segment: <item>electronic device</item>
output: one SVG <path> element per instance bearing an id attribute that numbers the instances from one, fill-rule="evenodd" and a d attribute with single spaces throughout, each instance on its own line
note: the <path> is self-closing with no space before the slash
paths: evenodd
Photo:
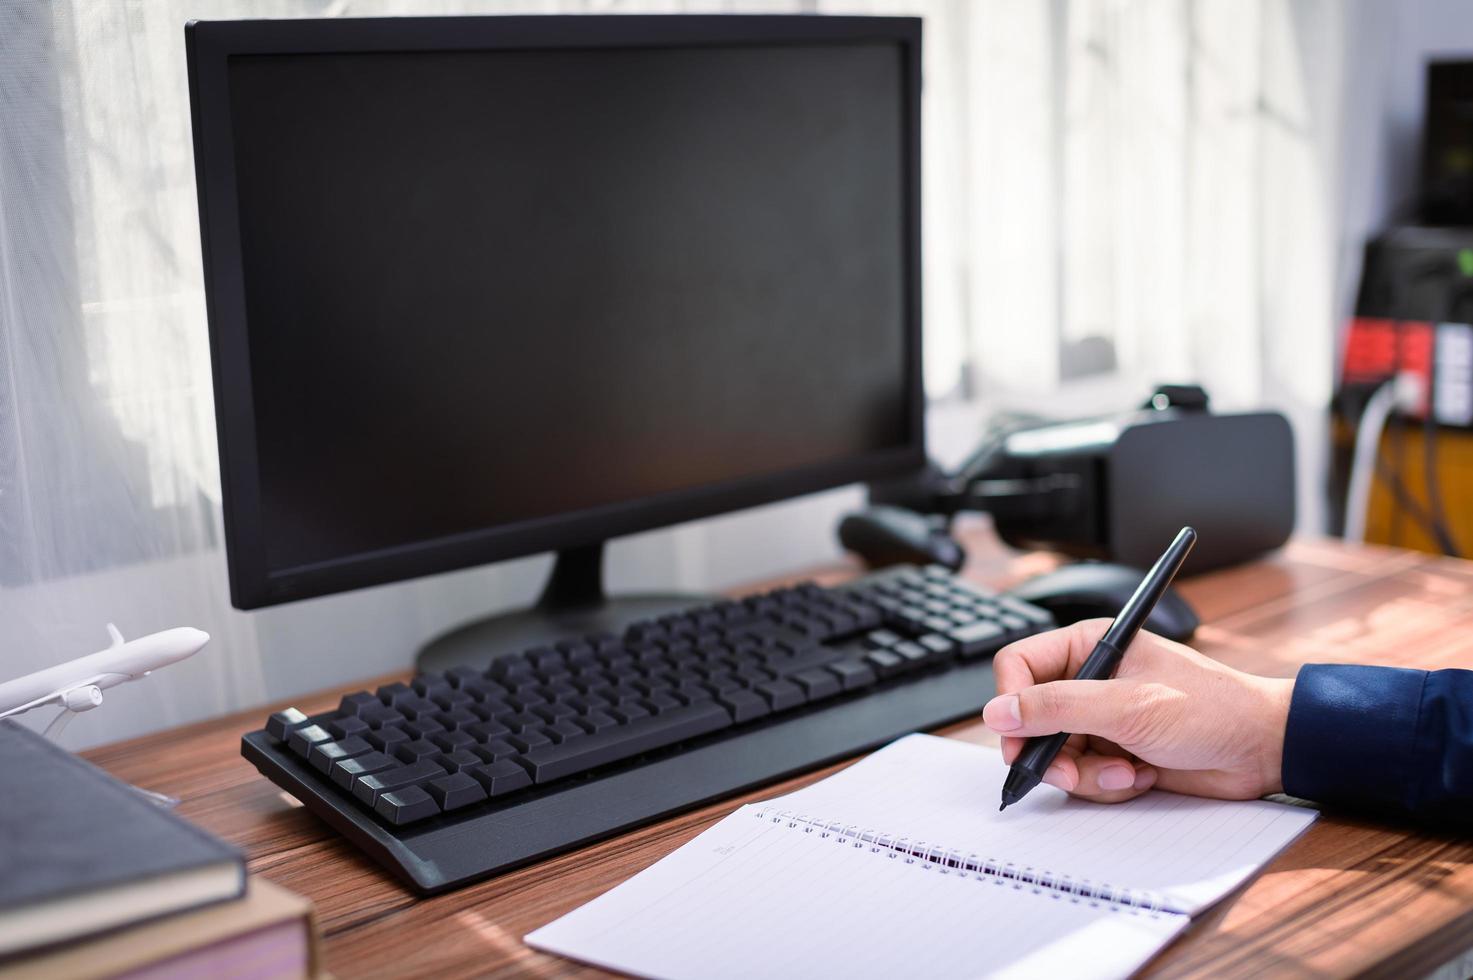
<path id="1" fill-rule="evenodd" d="M 1422 144 L 1420 203 L 1421 221 L 1433 225 L 1473 226 L 1473 60 L 1434 60 L 1427 65 L 1425 123 Z"/>
<path id="2" fill-rule="evenodd" d="M 994 691 L 989 656 L 1006 643 L 1054 625 L 1049 613 L 1019 600 L 982 591 L 937 567 L 889 569 L 836 589 L 804 584 L 631 624 L 623 632 L 574 637 L 490 660 L 344 696 L 336 709 L 313 717 L 289 708 L 244 737 L 243 753 L 257 768 L 418 890 L 437 892 L 609 835 L 669 812 L 870 748 L 900 735 L 973 714 Z"/>
<path id="3" fill-rule="evenodd" d="M 1141 570 L 1112 563 L 1085 561 L 1069 564 L 1026 580 L 1008 590 L 1008 595 L 1047 610 L 1061 626 L 1092 618 L 1110 618 L 1117 614 L 1141 582 Z M 1190 639 L 1201 621 L 1195 611 L 1173 588 L 1168 588 L 1147 617 L 1145 629 L 1172 640 L 1184 642 Z"/>
<path id="4" fill-rule="evenodd" d="M 1006 427 L 986 442 L 952 474 L 930 465 L 902 478 L 871 483 L 871 504 L 905 507 L 923 513 L 951 515 L 972 509 L 989 513 L 999 535 L 1013 547 L 1052 549 L 1075 557 L 1107 560 L 1140 569 L 1152 564 L 1158 544 L 1186 524 L 1199 529 L 1203 542 L 1187 560 L 1186 571 L 1196 573 L 1248 560 L 1283 545 L 1294 527 L 1295 479 L 1292 429 L 1279 413 L 1212 414 L 1198 388 L 1162 388 L 1142 409 L 1105 417 L 1070 421 L 1037 421 Z"/>
<path id="5" fill-rule="evenodd" d="M 1051 621 L 1027 605 L 977 595 L 949 579 L 877 580 L 845 591 L 791 590 L 743 603 L 703 604 L 691 596 L 606 597 L 600 569 L 606 539 L 914 469 L 925 462 L 920 344 L 920 19 L 805 16 L 579 16 L 191 23 L 186 38 L 232 602 L 247 609 L 551 550 L 559 555 L 537 608 L 456 629 L 421 651 L 417 682 L 350 698 L 327 718 L 280 715 L 242 742 L 256 767 L 423 890 L 451 886 L 976 710 L 992 690 L 987 652 Z"/>
<path id="6" fill-rule="evenodd" d="M 106 628 L 112 643 L 104 650 L 0 684 L 0 719 L 52 704 L 60 706 L 63 710 L 46 729 L 45 736 L 58 736 L 73 715 L 101 706 L 105 689 L 146 677 L 156 670 L 192 656 L 210 640 L 204 631 L 188 627 L 178 627 L 126 641 L 115 625 L 108 623 Z"/>
<path id="7" fill-rule="evenodd" d="M 870 567 L 881 568 L 899 564 L 938 564 L 953 571 L 960 570 L 965 560 L 965 552 L 950 535 L 946 518 L 934 515 L 923 515 L 904 508 L 882 505 L 876 505 L 843 517 L 838 529 L 839 542 L 847 549 L 863 556 Z"/>
<path id="8" fill-rule="evenodd" d="M 913 469 L 924 460 L 920 343 L 919 182 L 920 20 L 916 18 L 624 15 L 193 22 L 186 31 L 231 599 L 247 609 L 551 550 L 560 556 L 537 608 L 477 623 L 427 646 L 418 664 L 442 669 L 563 635 L 592 632 L 689 606 L 694 596 L 605 597 L 600 571 L 606 539 Z"/>
<path id="9" fill-rule="evenodd" d="M 1422 527 L 1435 547 L 1454 557 L 1461 552 L 1456 535 L 1461 514 L 1445 507 L 1442 498 L 1446 478 L 1438 459 L 1449 429 L 1473 429 L 1473 231 L 1462 228 L 1395 226 L 1366 244 L 1355 313 L 1348 326 L 1333 407 L 1335 445 L 1331 460 L 1331 500 L 1346 509 L 1331 522 L 1354 537 L 1364 530 L 1369 487 L 1374 477 L 1384 482 L 1394 498 L 1393 527 L 1404 518 Z M 1404 450 L 1409 423 L 1421 431 L 1420 451 L 1409 461 Z M 1383 428 L 1386 435 L 1385 459 L 1381 451 Z"/>

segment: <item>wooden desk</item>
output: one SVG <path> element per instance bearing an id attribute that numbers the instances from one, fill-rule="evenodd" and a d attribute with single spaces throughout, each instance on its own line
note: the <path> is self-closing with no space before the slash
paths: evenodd
<path id="1" fill-rule="evenodd" d="M 270 708 L 264 708 L 95 750 L 87 755 L 123 779 L 182 798 L 180 813 L 245 849 L 251 870 L 313 899 L 324 931 L 326 967 L 339 977 L 399 976 L 571 975 L 596 972 L 531 951 L 520 937 L 605 891 L 690 839 L 741 803 L 787 792 L 840 767 L 789 780 L 434 899 L 419 900 L 257 773 L 238 755 L 240 733 L 259 726 Z M 1430 972 L 1473 948 L 1473 842 L 1327 815 L 1260 875 L 1211 911 L 1147 967 L 1147 974 L 1163 976 L 1366 975 L 1404 977 Z M 1351 548 L 1329 541 L 1299 541 L 1269 560 L 1183 582 L 1182 590 L 1204 616 L 1197 646 L 1226 662 L 1252 671 L 1288 676 L 1307 661 L 1350 661 L 1432 667 L 1473 666 L 1473 564 L 1377 547 Z M 979 556 L 967 573 L 996 585 L 1051 564 L 1049 556 L 1007 557 L 983 527 L 970 532 Z M 943 734 L 976 742 L 992 741 L 976 721 L 950 726 Z M 336 702 L 338 691 L 293 700 L 307 711 L 326 710 Z M 819 579 L 842 579 L 852 568 L 821 569 Z"/>

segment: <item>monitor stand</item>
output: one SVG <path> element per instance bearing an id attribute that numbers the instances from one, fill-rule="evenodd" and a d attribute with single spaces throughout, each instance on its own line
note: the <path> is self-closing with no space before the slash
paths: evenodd
<path id="1" fill-rule="evenodd" d="M 618 633 L 632 621 L 655 617 L 711 601 L 714 597 L 697 594 L 645 594 L 609 597 L 603 590 L 603 542 L 580 548 L 560 551 L 540 597 L 534 606 L 470 622 L 437 637 L 421 648 L 416 659 L 417 671 L 443 671 L 459 665 L 484 666 L 495 656 L 586 634 L 607 631 Z"/>

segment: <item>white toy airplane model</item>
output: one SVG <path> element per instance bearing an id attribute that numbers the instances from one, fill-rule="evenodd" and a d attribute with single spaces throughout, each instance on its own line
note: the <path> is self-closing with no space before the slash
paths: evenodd
<path id="1" fill-rule="evenodd" d="M 104 689 L 147 676 L 154 670 L 189 657 L 202 648 L 210 638 L 206 632 L 188 627 L 173 628 L 126 642 L 115 626 L 109 622 L 107 628 L 113 643 L 102 651 L 0 684 L 0 719 L 54 703 L 65 709 L 46 730 L 46 736 L 57 734 L 73 714 L 92 709 L 102 704 Z"/>

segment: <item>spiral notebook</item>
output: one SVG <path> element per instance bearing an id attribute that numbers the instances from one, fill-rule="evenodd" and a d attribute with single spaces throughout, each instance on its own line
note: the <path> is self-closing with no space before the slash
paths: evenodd
<path id="1" fill-rule="evenodd" d="M 1266 801 L 1222 802 L 1155 792 L 1114 807 L 1077 801 L 1046 785 L 1000 814 L 996 807 L 1006 770 L 996 749 L 912 734 L 831 777 L 771 802 L 744 806 L 661 861 L 593 901 L 525 937 L 532 947 L 632 974 L 666 978 L 839 975 L 850 977 L 1126 976 L 1189 925 L 1190 917 L 1227 894 L 1302 832 L 1318 816 L 1314 810 Z"/>

